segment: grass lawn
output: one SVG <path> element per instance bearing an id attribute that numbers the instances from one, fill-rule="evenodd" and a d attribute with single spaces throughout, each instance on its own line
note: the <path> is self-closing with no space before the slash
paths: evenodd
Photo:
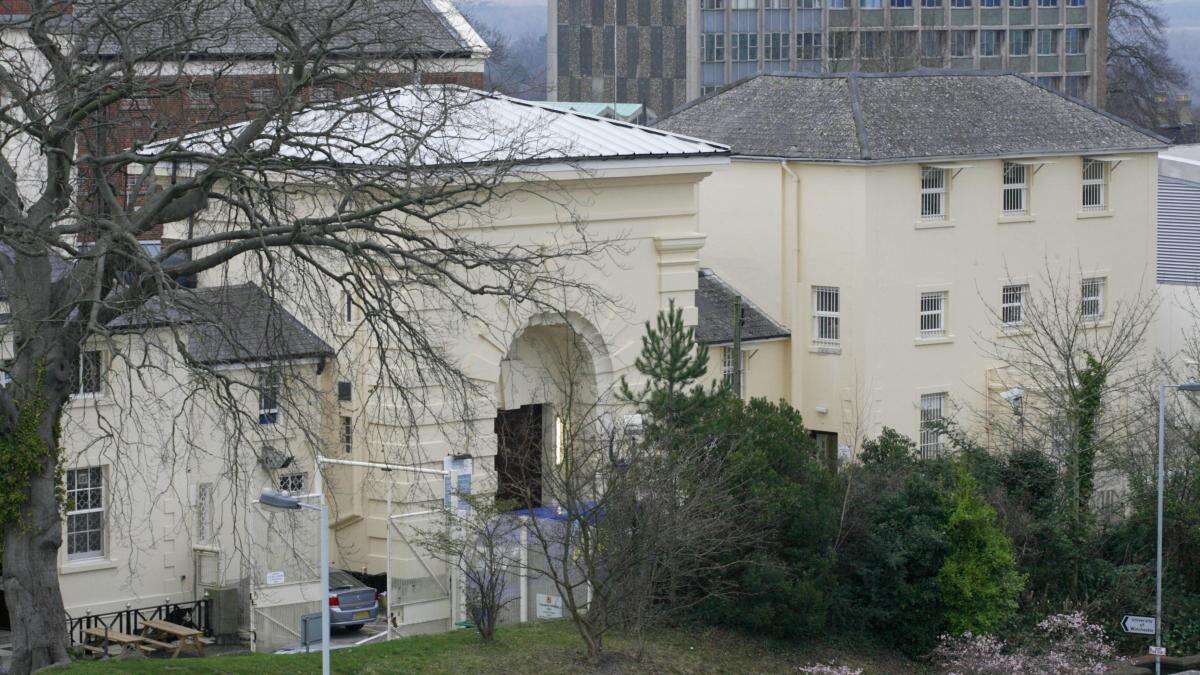
<path id="1" fill-rule="evenodd" d="M 555 673 L 765 673 L 794 672 L 797 667 L 831 662 L 863 668 L 868 673 L 899 673 L 924 672 L 924 666 L 888 651 L 830 644 L 793 646 L 707 629 L 662 630 L 648 641 L 643 659 L 635 661 L 636 644 L 618 635 L 605 640 L 610 656 L 600 667 L 588 666 L 581 641 L 568 621 L 557 621 L 501 628 L 494 644 L 484 645 L 472 631 L 409 638 L 333 651 L 331 658 L 334 673 L 534 673 L 544 675 Z M 67 673 L 136 673 L 143 672 L 284 674 L 315 673 L 320 671 L 320 654 L 290 655 L 252 654 L 166 660 L 159 658 L 76 662 Z"/>

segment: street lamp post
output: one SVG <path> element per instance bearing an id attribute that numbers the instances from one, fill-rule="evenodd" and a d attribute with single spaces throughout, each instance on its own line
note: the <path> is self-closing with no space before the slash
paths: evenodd
<path id="1" fill-rule="evenodd" d="M 284 492 L 267 489 L 260 494 L 259 503 L 269 507 L 290 510 L 308 509 L 320 511 L 320 580 L 321 602 L 322 659 L 322 675 L 330 675 L 329 571 L 328 507 L 324 504 L 314 505 L 301 502 L 296 498 Z"/>
<path id="2" fill-rule="evenodd" d="M 1181 384 L 1159 384 L 1158 435 L 1157 462 L 1156 549 L 1156 602 L 1155 625 L 1155 647 L 1162 649 L 1162 590 L 1163 568 L 1163 524 L 1165 465 L 1165 425 L 1166 391 L 1168 387 L 1175 390 L 1187 392 L 1200 392 L 1200 382 L 1190 382 Z M 1161 675 L 1161 655 L 1155 654 L 1155 675 Z"/>

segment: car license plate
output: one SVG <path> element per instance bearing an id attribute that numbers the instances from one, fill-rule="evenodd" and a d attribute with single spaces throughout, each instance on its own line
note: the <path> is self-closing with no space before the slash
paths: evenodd
<path id="1" fill-rule="evenodd" d="M 354 619 L 368 619 L 370 616 L 370 610 L 365 610 L 354 613 Z"/>

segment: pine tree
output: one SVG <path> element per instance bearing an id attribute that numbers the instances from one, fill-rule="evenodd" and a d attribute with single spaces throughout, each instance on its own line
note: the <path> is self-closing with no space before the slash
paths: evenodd
<path id="1" fill-rule="evenodd" d="M 652 418 L 651 422 L 669 429 L 680 421 L 679 417 L 697 397 L 697 381 L 707 373 L 708 352 L 707 347 L 696 342 L 693 328 L 685 325 L 682 311 L 671 301 L 667 310 L 659 312 L 654 327 L 647 322 L 641 351 L 635 362 L 635 368 L 647 379 L 641 391 L 635 392 L 623 377 L 621 383 L 621 398 L 627 402 L 636 405 Z"/>

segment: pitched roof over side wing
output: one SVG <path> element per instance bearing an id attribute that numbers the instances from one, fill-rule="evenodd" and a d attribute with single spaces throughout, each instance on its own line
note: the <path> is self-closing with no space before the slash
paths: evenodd
<path id="1" fill-rule="evenodd" d="M 939 158 L 1043 155 L 1152 151 L 1167 147 L 1163 139 L 1110 114 L 1043 87 L 1017 74 L 943 71 L 918 71 L 894 74 L 853 73 L 842 75 L 763 74 L 737 82 L 674 112 L 656 125 L 660 129 L 709 139 L 730 145 L 733 154 L 819 161 L 882 162 L 915 161 Z"/>
<path id="2" fill-rule="evenodd" d="M 784 326 L 776 322 L 749 299 L 716 275 L 711 269 L 702 268 L 699 273 L 699 285 L 696 292 L 696 304 L 698 311 L 698 324 L 695 331 L 696 340 L 703 344 L 721 344 L 733 342 L 733 311 L 735 299 L 741 296 L 743 312 L 742 341 L 749 342 L 790 337 L 790 331 Z"/>

